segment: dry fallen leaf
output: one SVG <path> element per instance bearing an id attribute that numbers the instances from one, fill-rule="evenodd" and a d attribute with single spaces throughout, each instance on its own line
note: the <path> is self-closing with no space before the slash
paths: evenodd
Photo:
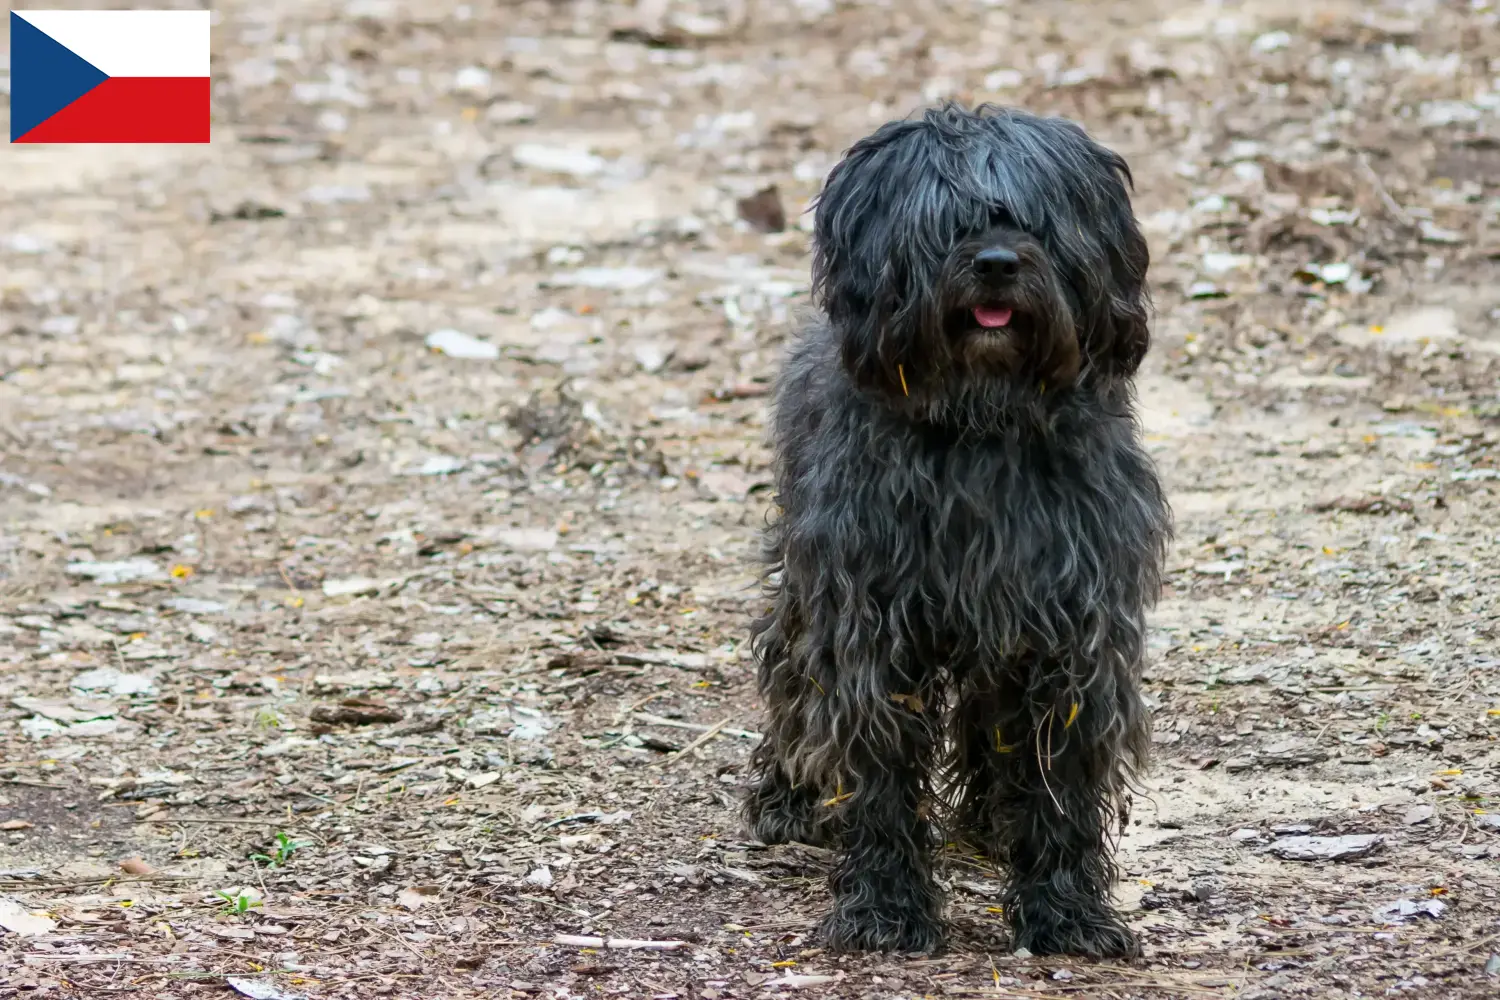
<path id="1" fill-rule="evenodd" d="M 1265 850 L 1283 859 L 1295 861 L 1342 860 L 1362 857 L 1374 852 L 1382 846 L 1384 838 L 1377 834 L 1357 834 L 1340 836 L 1292 836 L 1279 839 Z"/>
<path id="2" fill-rule="evenodd" d="M 240 994 L 253 1000 L 304 1000 L 304 995 L 283 990 L 270 981 L 240 976 L 228 976 L 224 982 Z"/>
<path id="3" fill-rule="evenodd" d="M 787 222 L 786 213 L 777 187 L 772 185 L 757 192 L 749 197 L 738 200 L 736 206 L 739 217 L 748 223 L 756 230 L 763 233 L 775 233 L 784 231 Z"/>
<path id="4" fill-rule="evenodd" d="M 49 917 L 28 911 L 14 898 L 0 896 L 0 926 L 22 937 L 31 937 L 50 933 L 56 926 L 56 922 Z"/>
<path id="5" fill-rule="evenodd" d="M 909 710 L 915 713 L 922 713 L 924 709 L 924 703 L 919 694 L 897 693 L 892 693 L 890 696 L 891 700 L 901 704 Z"/>
<path id="6" fill-rule="evenodd" d="M 440 892 L 440 887 L 435 885 L 409 886 L 400 890 L 396 896 L 398 904 L 409 910 L 415 911 L 437 900 Z"/>
<path id="7" fill-rule="evenodd" d="M 343 699 L 338 705 L 317 705 L 308 715 L 312 721 L 327 724 L 341 724 L 364 725 L 396 722 L 401 720 L 404 716 L 400 710 L 386 705 L 378 700 L 362 698 Z"/>

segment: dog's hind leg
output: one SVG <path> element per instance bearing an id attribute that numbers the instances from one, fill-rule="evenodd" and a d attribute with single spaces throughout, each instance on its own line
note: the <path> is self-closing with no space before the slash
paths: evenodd
<path id="1" fill-rule="evenodd" d="M 1111 854 L 1111 827 L 1118 817 L 1128 774 L 1143 743 L 1141 706 L 1134 688 L 1115 685 L 1112 676 L 1081 692 L 1067 693 L 1065 684 L 1050 692 L 1037 678 L 1064 677 L 1066 672 L 1040 667 L 1030 673 L 1030 691 L 993 689 L 965 698 L 960 711 L 963 729 L 959 762 L 965 787 L 962 816 L 970 834 L 981 840 L 993 858 L 1009 867 L 1002 902 L 1012 933 L 1012 946 L 1040 954 L 1066 953 L 1095 957 L 1127 957 L 1139 954 L 1137 939 L 1113 908 L 1109 898 L 1118 873 Z"/>
<path id="2" fill-rule="evenodd" d="M 822 925 L 825 942 L 834 950 L 931 952 L 942 943 L 942 897 L 933 877 L 933 851 L 929 783 L 935 748 L 935 728 L 920 702 L 908 702 L 905 709 L 880 693 L 873 693 L 851 710 L 846 738 L 839 747 L 836 784 L 828 804 L 836 810 L 842 853 L 830 881 L 835 906 Z"/>

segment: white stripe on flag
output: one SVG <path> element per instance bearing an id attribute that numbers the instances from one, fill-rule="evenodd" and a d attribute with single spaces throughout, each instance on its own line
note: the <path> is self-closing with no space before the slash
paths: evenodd
<path id="1" fill-rule="evenodd" d="M 63 11 L 14 11 L 17 15 L 111 77 L 208 77 L 210 73 L 210 11 L 105 11 L 71 10 Z"/>

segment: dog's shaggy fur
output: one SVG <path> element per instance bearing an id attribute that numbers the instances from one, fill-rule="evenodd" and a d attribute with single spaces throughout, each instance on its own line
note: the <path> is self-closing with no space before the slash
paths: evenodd
<path id="1" fill-rule="evenodd" d="M 830 882 L 835 903 L 822 931 L 837 949 L 928 951 L 942 943 L 941 896 L 934 879 L 934 826 L 981 849 L 1009 870 L 1002 901 L 1015 948 L 1100 956 L 1132 956 L 1137 941 L 1110 905 L 1113 825 L 1122 822 L 1130 779 L 1144 763 L 1150 732 L 1138 687 L 1147 609 L 1158 589 L 1171 515 L 1134 417 L 1131 379 L 1148 347 L 1147 248 L 1131 211 L 1128 166 L 1070 122 L 985 106 L 974 112 L 950 106 L 886 125 L 850 149 L 830 175 L 816 207 L 813 275 L 821 317 L 797 339 L 777 388 L 773 434 L 778 512 L 767 535 L 774 607 L 753 626 L 761 689 L 770 714 L 746 811 L 758 839 L 833 844 L 842 854 Z"/>

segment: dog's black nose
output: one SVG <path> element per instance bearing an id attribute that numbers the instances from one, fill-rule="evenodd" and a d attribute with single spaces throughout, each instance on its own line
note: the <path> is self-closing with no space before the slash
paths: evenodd
<path id="1" fill-rule="evenodd" d="M 1013 279 L 1018 272 L 1020 265 L 1019 256 L 1012 250 L 997 247 L 985 249 L 977 253 L 974 259 L 974 268 L 981 277 L 992 281 Z"/>

